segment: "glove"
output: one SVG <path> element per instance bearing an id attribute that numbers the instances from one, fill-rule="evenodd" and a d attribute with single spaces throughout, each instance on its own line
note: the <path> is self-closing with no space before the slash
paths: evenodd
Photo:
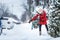
<path id="1" fill-rule="evenodd" d="M 29 21 L 29 22 L 30 23 L 32 20 Z"/>

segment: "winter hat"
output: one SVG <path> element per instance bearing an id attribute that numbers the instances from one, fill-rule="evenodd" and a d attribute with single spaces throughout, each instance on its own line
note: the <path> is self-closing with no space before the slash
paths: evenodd
<path id="1" fill-rule="evenodd" d="M 43 8 L 39 6 L 40 7 L 36 7 L 36 12 L 40 14 L 42 14 L 43 10 Z"/>

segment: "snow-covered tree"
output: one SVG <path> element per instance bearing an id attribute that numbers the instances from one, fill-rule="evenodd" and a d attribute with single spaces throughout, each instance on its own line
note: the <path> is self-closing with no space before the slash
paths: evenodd
<path id="1" fill-rule="evenodd" d="M 25 22 L 31 18 L 31 13 L 32 9 L 31 11 L 32 7 L 33 0 L 27 0 L 27 5 L 25 4 L 23 4 L 23 8 L 25 9 L 24 13 L 22 14 L 21 21 L 24 22 Z"/>
<path id="2" fill-rule="evenodd" d="M 49 25 L 48 25 L 50 29 L 50 35 L 53 37 L 59 37 L 60 35 L 60 0 L 50 0 L 53 2 L 50 4 L 49 15 Z"/>
<path id="3" fill-rule="evenodd" d="M 6 17 L 10 17 L 16 20 L 19 20 L 16 15 L 15 15 L 11 13 L 8 6 L 5 5 L 7 4 L 4 4 L 0 3 L 0 17 L 3 17 L 1 16 Z"/>

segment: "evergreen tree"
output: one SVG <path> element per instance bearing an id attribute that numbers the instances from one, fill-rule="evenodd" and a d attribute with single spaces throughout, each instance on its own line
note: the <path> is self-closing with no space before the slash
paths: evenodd
<path id="1" fill-rule="evenodd" d="M 59 6 L 60 4 L 56 3 L 59 1 L 56 2 L 55 0 L 53 0 L 54 1 L 53 4 L 50 4 L 50 6 L 52 6 L 52 7 L 50 7 L 50 10 L 49 11 L 50 11 L 49 21 L 51 21 L 49 23 L 51 23 L 48 25 L 50 30 L 50 34 L 52 37 L 59 37 L 60 36 L 60 8 L 59 8 L 60 6 Z M 51 11 L 50 10 L 51 10 Z"/>

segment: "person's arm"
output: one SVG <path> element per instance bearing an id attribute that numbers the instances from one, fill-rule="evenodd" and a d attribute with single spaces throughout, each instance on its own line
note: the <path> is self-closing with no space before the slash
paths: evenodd
<path id="1" fill-rule="evenodd" d="M 37 19 L 38 15 L 37 13 L 31 20 L 33 21 Z"/>
<path id="2" fill-rule="evenodd" d="M 32 21 L 36 20 L 38 16 L 38 14 L 37 14 L 28 22 L 30 23 Z"/>

